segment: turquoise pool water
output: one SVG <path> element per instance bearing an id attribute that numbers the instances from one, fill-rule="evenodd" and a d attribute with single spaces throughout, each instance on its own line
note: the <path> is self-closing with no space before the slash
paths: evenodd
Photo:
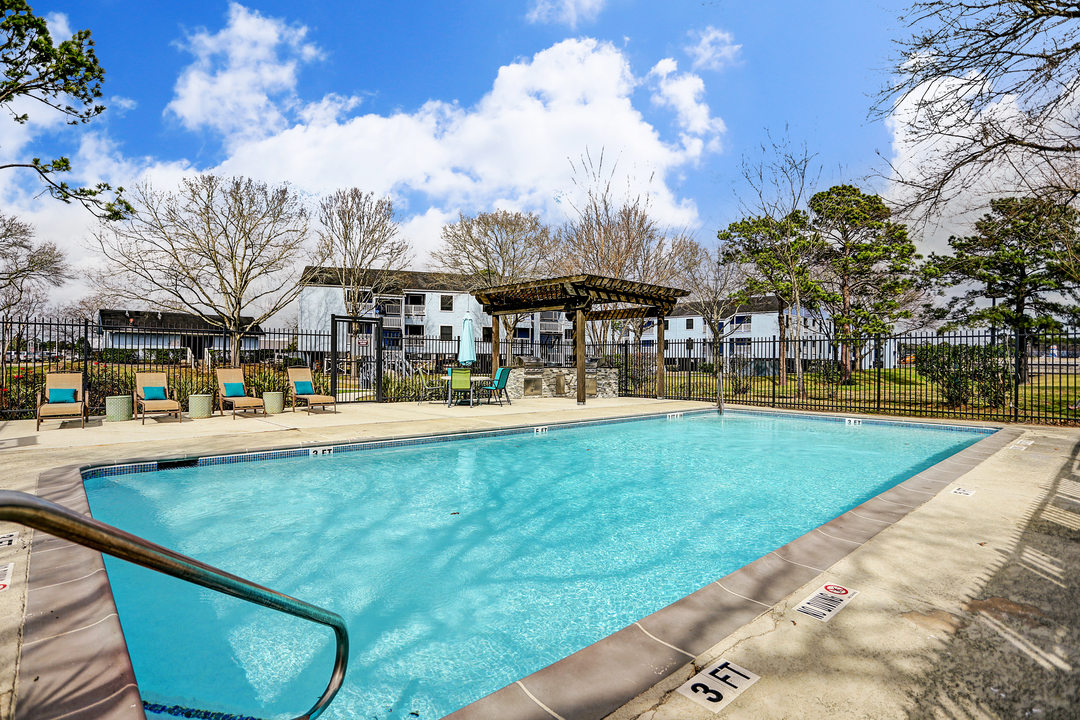
<path id="1" fill-rule="evenodd" d="M 968 433 L 729 414 L 597 426 L 298 459 L 169 470 L 85 481 L 94 517 L 256 582 L 338 612 L 348 622 L 352 647 L 347 683 L 325 716 L 332 718 L 438 718 L 643 617 L 812 529 L 983 437 Z M 333 641 L 331 631 L 111 559 L 106 564 L 143 700 L 263 718 L 289 717 L 307 709 L 323 689 L 332 667 Z"/>

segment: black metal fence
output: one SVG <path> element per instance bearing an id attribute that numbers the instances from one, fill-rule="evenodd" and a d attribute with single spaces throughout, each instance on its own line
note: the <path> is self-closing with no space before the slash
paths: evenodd
<path id="1" fill-rule="evenodd" d="M 718 395 L 718 376 L 723 378 L 723 395 L 727 402 L 783 408 L 1055 424 L 1078 424 L 1080 412 L 1072 407 L 1080 402 L 1080 335 L 1065 333 L 1017 335 L 1000 332 L 871 336 L 853 342 L 819 337 L 797 341 L 774 338 L 728 337 L 721 343 L 680 340 L 666 341 L 664 397 L 716 402 Z M 595 351 L 600 363 L 620 367 L 620 395 L 635 397 L 657 396 L 656 347 L 648 344 L 600 346 Z"/>
<path id="2" fill-rule="evenodd" d="M 34 417 L 47 372 L 82 372 L 90 413 L 103 413 L 107 396 L 130 395 L 134 387 L 136 371 L 165 371 L 169 385 L 185 408 L 189 394 L 217 394 L 214 368 L 230 365 L 236 347 L 249 391 L 258 396 L 267 391 L 287 391 L 286 366 L 311 366 L 316 386 L 328 390 L 326 334 L 300 332 L 293 330 L 261 330 L 238 337 L 236 346 L 228 333 L 187 327 L 101 327 L 89 320 L 21 319 L 1 319 L 0 324 L 0 416 L 8 419 Z"/>
<path id="3" fill-rule="evenodd" d="M 784 408 L 1077 425 L 1080 412 L 1072 407 L 1080 402 L 1080 335 L 1067 333 L 1020 335 L 988 332 L 867 337 L 855 342 L 816 337 L 796 341 L 748 337 L 740 332 L 717 343 L 693 339 L 670 339 L 665 344 L 664 397 L 716 402 L 720 389 L 728 402 Z M 286 367 L 310 367 L 317 391 L 329 394 L 334 386 L 339 402 L 418 400 L 434 378 L 458 363 L 459 339 L 381 335 L 354 324 L 335 325 L 338 333 L 264 329 L 235 338 L 224 332 L 186 327 L 101 327 L 90 320 L 0 319 L 0 418 L 32 418 L 48 371 L 82 372 L 91 412 L 102 413 L 108 396 L 130 394 L 138 371 L 164 371 L 183 405 L 191 394 L 216 394 L 215 367 L 230 365 L 236 351 L 250 392 L 288 391 Z M 618 369 L 620 396 L 657 397 L 656 346 L 647 342 L 586 345 L 589 364 Z M 514 366 L 517 357 L 530 357 L 549 366 L 574 367 L 576 360 L 572 342 L 544 343 L 516 340 L 501 343 L 500 366 Z M 474 372 L 491 374 L 492 343 L 476 341 Z"/>

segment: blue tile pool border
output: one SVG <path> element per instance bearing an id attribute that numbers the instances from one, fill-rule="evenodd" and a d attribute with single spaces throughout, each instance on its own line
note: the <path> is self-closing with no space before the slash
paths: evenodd
<path id="1" fill-rule="evenodd" d="M 538 427 L 552 431 L 662 419 L 668 419 L 719 414 L 715 408 L 671 413 L 656 413 L 626 417 L 539 425 L 518 426 L 496 430 L 445 433 L 339 444 L 329 443 L 314 443 L 293 448 L 204 456 L 189 456 L 172 461 L 167 460 L 118 464 L 86 466 L 80 470 L 84 480 L 148 472 L 164 471 L 180 466 L 176 461 L 184 461 L 183 466 L 205 467 L 219 465 L 305 457 L 309 457 L 312 450 L 331 448 L 335 454 L 423 445 L 429 444 L 535 433 Z M 892 426 L 991 435 L 1002 428 L 993 427 L 868 418 L 863 416 L 805 414 L 770 410 L 749 410 L 741 409 L 727 409 L 724 415 L 782 418 L 838 423 L 858 420 L 861 425 Z"/>

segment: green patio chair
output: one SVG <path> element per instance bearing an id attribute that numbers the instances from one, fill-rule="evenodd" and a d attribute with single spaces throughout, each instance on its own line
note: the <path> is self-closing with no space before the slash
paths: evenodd
<path id="1" fill-rule="evenodd" d="M 473 388 L 473 384 L 471 380 L 471 370 L 466 368 L 451 368 L 450 384 L 450 388 L 448 400 L 448 407 L 453 405 L 455 394 L 461 394 L 468 393 L 470 407 L 474 405 Z"/>

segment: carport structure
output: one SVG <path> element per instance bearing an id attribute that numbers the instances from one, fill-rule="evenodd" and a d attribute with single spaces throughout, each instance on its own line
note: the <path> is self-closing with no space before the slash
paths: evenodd
<path id="1" fill-rule="evenodd" d="M 664 398 L 664 328 L 662 320 L 675 306 L 678 299 L 690 295 L 684 290 L 615 278 L 592 275 L 575 275 L 479 289 L 471 293 L 482 306 L 484 311 L 496 319 L 492 324 L 492 373 L 498 367 L 500 352 L 500 315 L 521 314 L 543 311 L 562 311 L 573 322 L 577 379 L 577 404 L 585 405 L 585 322 L 591 321 L 657 318 L 657 397 Z"/>

